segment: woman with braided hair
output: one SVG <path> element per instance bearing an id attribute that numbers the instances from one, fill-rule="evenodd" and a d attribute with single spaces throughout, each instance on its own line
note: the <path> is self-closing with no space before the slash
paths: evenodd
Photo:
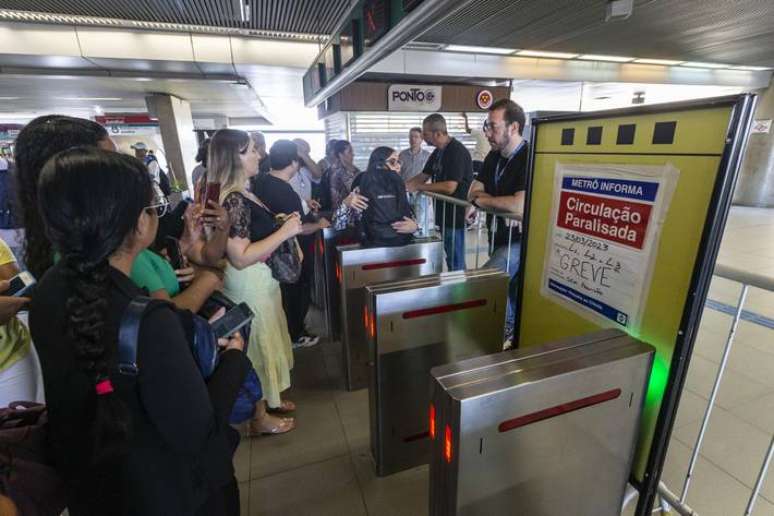
<path id="1" fill-rule="evenodd" d="M 38 203 L 46 235 L 60 259 L 39 281 L 30 308 L 30 327 L 41 361 L 49 414 L 48 433 L 54 465 L 68 486 L 70 516 L 115 515 L 204 515 L 239 514 L 238 494 L 231 459 L 234 443 L 229 441 L 228 416 L 248 367 L 241 338 L 223 340 L 218 366 L 206 384 L 197 366 L 179 316 L 172 303 L 149 311 L 140 323 L 137 354 L 138 376 L 119 373 L 116 359 L 121 319 L 130 301 L 143 293 L 128 277 L 137 254 L 153 242 L 159 221 L 150 178 L 141 162 L 129 156 L 84 146 L 57 153 L 43 168 L 39 179 Z"/>

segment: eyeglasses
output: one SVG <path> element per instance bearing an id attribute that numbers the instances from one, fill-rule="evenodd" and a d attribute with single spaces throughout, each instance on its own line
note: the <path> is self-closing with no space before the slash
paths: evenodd
<path id="1" fill-rule="evenodd" d="M 485 120 L 483 124 L 483 131 L 486 132 L 492 132 L 499 127 L 504 127 L 507 125 L 505 124 L 500 124 L 490 123 L 489 120 Z"/>
<path id="2" fill-rule="evenodd" d="M 150 210 L 155 210 L 157 216 L 162 217 L 168 213 L 170 205 L 168 201 L 162 201 L 148 206 L 143 209 L 150 214 Z"/>

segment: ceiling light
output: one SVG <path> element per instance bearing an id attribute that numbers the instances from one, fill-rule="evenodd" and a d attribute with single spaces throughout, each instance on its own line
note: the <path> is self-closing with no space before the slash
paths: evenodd
<path id="1" fill-rule="evenodd" d="M 547 58 L 568 59 L 572 59 L 578 56 L 578 54 L 557 52 L 543 51 L 522 50 L 516 53 L 518 56 L 529 57 Z"/>
<path id="2" fill-rule="evenodd" d="M 493 47 L 474 46 L 454 45 L 447 45 L 443 50 L 454 52 L 477 53 L 507 55 L 514 53 L 517 49 L 512 49 Z"/>
<path id="3" fill-rule="evenodd" d="M 56 100 L 79 101 L 118 101 L 123 100 L 122 98 L 112 97 L 55 97 Z"/>
<path id="4" fill-rule="evenodd" d="M 617 62 L 621 63 L 626 62 L 630 62 L 634 60 L 634 58 L 630 57 L 613 56 L 605 55 L 586 54 L 578 57 L 578 59 L 585 60 L 596 61 L 613 62 Z"/>
<path id="5" fill-rule="evenodd" d="M 22 98 L 21 97 L 7 96 L 2 96 L 1 98 L 0 96 L 0 101 L 14 100 L 18 100 Z"/>
<path id="6" fill-rule="evenodd" d="M 95 105 L 94 108 L 95 114 L 99 116 L 100 116 L 104 115 L 104 111 L 102 107 L 98 105 Z"/>
<path id="7" fill-rule="evenodd" d="M 656 65 L 673 66 L 678 65 L 682 63 L 682 61 L 669 60 L 659 59 L 635 59 L 634 62 L 640 64 L 649 64 Z"/>
<path id="8" fill-rule="evenodd" d="M 715 63 L 693 62 L 685 62 L 680 65 L 684 67 L 699 68 L 704 68 L 713 69 L 728 68 L 731 66 L 722 64 Z"/>
<path id="9" fill-rule="evenodd" d="M 754 66 L 732 66 L 731 68 L 736 70 L 755 71 L 768 71 L 772 69 L 768 67 Z"/>

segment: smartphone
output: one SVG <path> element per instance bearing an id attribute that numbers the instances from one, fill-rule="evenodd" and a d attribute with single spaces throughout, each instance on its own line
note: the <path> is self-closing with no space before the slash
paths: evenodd
<path id="1" fill-rule="evenodd" d="M 178 270 L 184 268 L 185 262 L 180 248 L 178 239 L 170 236 L 166 236 L 164 246 L 166 250 L 168 259 L 174 270 Z"/>
<path id="2" fill-rule="evenodd" d="M 225 338 L 230 336 L 249 323 L 250 323 L 254 316 L 254 314 L 247 304 L 243 302 L 237 305 L 226 313 L 223 317 L 212 323 L 212 329 L 217 339 Z"/>
<path id="3" fill-rule="evenodd" d="M 24 295 L 36 282 L 35 278 L 28 271 L 24 271 L 9 280 L 9 288 L 4 292 L 0 293 L 0 295 L 9 296 L 14 296 L 19 297 Z"/>
<path id="4" fill-rule="evenodd" d="M 220 200 L 220 195 L 221 187 L 220 183 L 216 182 L 207 182 L 206 187 L 205 194 L 203 202 L 205 208 L 209 208 L 209 204 L 208 201 L 212 201 L 216 204 L 219 204 Z"/>

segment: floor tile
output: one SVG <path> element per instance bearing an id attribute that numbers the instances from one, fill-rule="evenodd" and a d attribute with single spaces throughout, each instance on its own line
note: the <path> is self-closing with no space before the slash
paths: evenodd
<path id="1" fill-rule="evenodd" d="M 298 390 L 295 396 L 291 393 L 287 397 L 297 403 L 296 422 L 296 429 L 285 434 L 259 437 L 253 438 L 251 460 L 251 478 L 254 479 L 300 467 L 304 465 L 346 455 L 348 451 L 341 424 L 331 392 L 310 390 L 304 391 Z"/>
<path id="2" fill-rule="evenodd" d="M 243 437 L 234 455 L 234 459 L 233 461 L 236 477 L 239 482 L 246 482 L 250 480 L 250 466 L 252 439 Z"/>
<path id="3" fill-rule="evenodd" d="M 350 457 L 346 456 L 304 466 L 290 471 L 251 481 L 250 488 L 250 509 L 249 516 L 366 516 L 367 514 Z"/>
<path id="4" fill-rule="evenodd" d="M 718 406 L 729 409 L 739 404 L 756 399 L 768 393 L 770 389 L 764 384 L 760 383 L 749 377 L 734 370 L 726 369 L 721 383 L 716 402 Z M 698 355 L 694 354 L 691 359 L 685 387 L 705 399 L 709 399 L 719 365 Z"/>
<path id="5" fill-rule="evenodd" d="M 239 487 L 240 505 L 240 515 L 245 516 L 251 513 L 249 512 L 250 482 L 240 482 L 238 486 Z"/>
<path id="6" fill-rule="evenodd" d="M 750 494 L 750 489 L 705 458 L 700 456 L 697 463 L 688 493 L 687 502 L 700 516 L 735 516 L 743 514 Z M 684 476 L 690 457 L 690 448 L 678 441 L 673 439 L 669 449 L 668 456 L 662 479 L 665 483 L 674 493 L 678 494 L 682 492 Z M 760 496 L 752 513 L 756 516 L 771 516 L 774 512 L 774 505 Z"/>
<path id="7" fill-rule="evenodd" d="M 674 427 L 676 429 L 702 420 L 708 403 L 708 400 L 685 388 L 681 395 L 678 411 Z"/>
<path id="8" fill-rule="evenodd" d="M 737 416 L 761 430 L 765 432 L 774 432 L 774 392 L 759 398 L 736 406 L 731 409 L 731 413 Z"/>
<path id="9" fill-rule="evenodd" d="M 370 444 L 370 420 L 368 390 L 364 389 L 359 391 L 347 392 L 345 391 L 337 393 L 335 397 L 337 409 L 343 426 L 345 436 L 350 450 L 355 453 L 365 450 L 369 450 Z"/>
<path id="10" fill-rule="evenodd" d="M 374 464 L 369 452 L 365 451 L 353 455 L 356 471 L 363 493 L 369 516 L 424 516 L 428 515 L 429 505 L 428 493 L 429 487 L 429 466 L 422 466 L 384 477 L 377 477 L 375 473 Z"/>
<path id="11" fill-rule="evenodd" d="M 701 455 L 711 462 L 716 467 L 726 472 L 749 489 L 751 491 L 768 446 L 771 435 L 763 432 L 729 412 L 716 407 L 710 420 L 701 449 Z M 689 425 L 675 430 L 675 438 L 692 449 L 696 434 L 695 430 Z M 764 488 L 762 494 L 769 500 L 774 500 L 774 483 L 768 483 L 769 489 Z"/>

